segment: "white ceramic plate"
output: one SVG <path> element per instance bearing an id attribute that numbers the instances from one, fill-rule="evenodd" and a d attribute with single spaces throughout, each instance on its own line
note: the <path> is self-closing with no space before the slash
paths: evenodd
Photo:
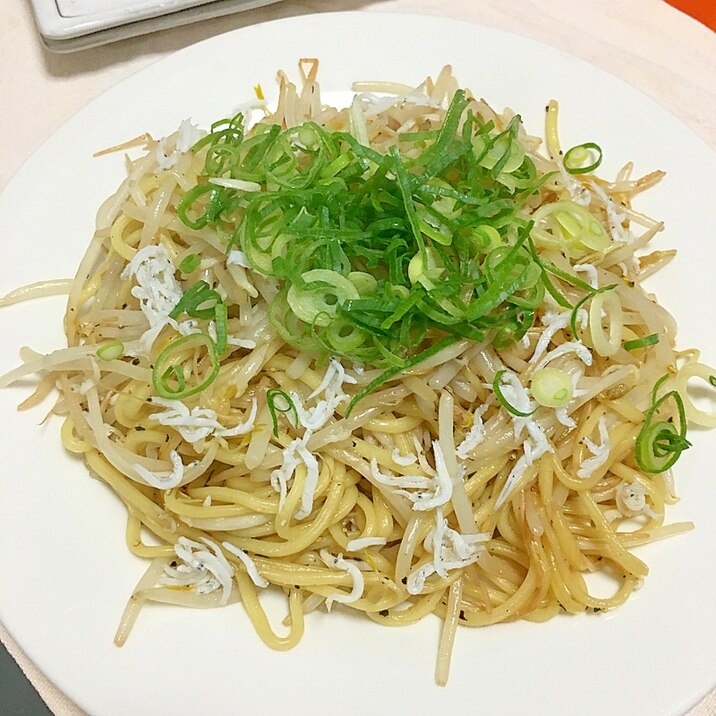
<path id="1" fill-rule="evenodd" d="M 514 623 L 458 633 L 449 687 L 440 690 L 432 681 L 439 624 L 434 618 L 403 630 L 388 630 L 341 612 L 310 615 L 304 640 L 292 653 L 273 653 L 260 643 L 239 605 L 209 612 L 157 607 L 145 609 L 124 649 L 113 647 L 112 636 L 125 601 L 145 566 L 124 548 L 124 509 L 103 485 L 88 478 L 83 464 L 62 452 L 56 420 L 41 426 L 42 410 L 18 415 L 13 407 L 28 391 L 22 386 L 0 393 L 0 415 L 3 467 L 0 471 L 0 618 L 39 667 L 77 703 L 94 715 L 238 713 L 384 714 L 457 713 L 466 708 L 485 714 L 678 714 L 700 699 L 716 680 L 716 573 L 712 562 L 716 539 L 716 485 L 712 465 L 713 435 L 692 431 L 693 445 L 675 469 L 682 502 L 668 512 L 669 521 L 694 520 L 697 530 L 638 550 L 652 570 L 642 589 L 624 607 L 608 614 L 558 618 L 546 624 Z M 90 104 L 56 134 L 23 167 L 0 198 L 0 293 L 32 280 L 71 275 L 92 234 L 94 212 L 123 176 L 121 156 L 92 157 L 92 152 L 147 131 L 162 137 L 188 116 L 205 125 L 250 96 L 255 82 L 270 90 L 276 69 L 293 70 L 299 57 L 319 57 L 324 90 L 347 90 L 352 80 L 381 78 L 415 83 L 450 61 L 460 81 L 499 108 L 508 105 L 522 112 L 528 129 L 540 133 L 547 99 L 561 100 L 563 145 L 597 140 L 605 150 L 604 174 L 609 175 L 630 158 L 639 173 L 662 167 L 669 176 L 638 205 L 667 223 L 657 246 L 681 248 L 679 256 L 653 286 L 679 319 L 681 346 L 702 346 L 706 362 L 716 363 L 716 335 L 711 328 L 714 309 L 713 272 L 716 261 L 712 191 L 716 165 L 713 152 L 662 108 L 622 82 L 574 58 L 521 37 L 434 17 L 355 13 L 295 18 L 243 29 L 188 48 L 130 78 Z M 0 311 L 0 373 L 18 363 L 16 347 L 26 343 L 46 352 L 61 345 L 62 299 L 49 299 Z"/>

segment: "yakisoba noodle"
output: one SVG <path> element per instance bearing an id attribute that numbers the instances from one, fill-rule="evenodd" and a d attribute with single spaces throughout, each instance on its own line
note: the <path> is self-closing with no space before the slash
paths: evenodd
<path id="1" fill-rule="evenodd" d="M 115 640 L 122 645 L 146 601 L 213 608 L 240 600 L 261 638 L 273 649 L 290 649 L 301 640 L 306 612 L 340 603 L 384 625 L 407 625 L 434 613 L 444 620 L 436 677 L 444 685 L 456 628 L 519 619 L 544 621 L 561 612 L 607 611 L 625 602 L 649 571 L 630 548 L 692 528 L 690 523 L 664 525 L 665 506 L 676 501 L 670 467 L 687 444 L 685 419 L 712 425 L 715 418 L 696 409 L 686 392 L 689 377 L 715 380 L 695 351 L 675 353 L 675 322 L 639 283 L 670 260 L 674 251 L 642 252 L 663 226 L 631 206 L 634 198 L 661 178 L 660 171 L 635 180 L 627 163 L 613 182 L 595 176 L 602 149 L 589 142 L 563 154 L 558 139 L 556 101 L 548 104 L 545 146 L 508 110 L 501 114 L 459 88 L 448 67 L 416 89 L 388 83 L 358 83 L 352 107 L 340 111 L 321 104 L 315 61 L 304 61 L 298 90 L 282 72 L 277 110 L 271 114 L 261 96 L 244 113 L 263 116 L 249 131 L 239 117 L 218 123 L 207 136 L 185 121 L 176 134 L 157 142 L 146 136 L 119 148 L 146 145 L 145 155 L 127 161 L 127 178 L 98 211 L 96 233 L 72 283 L 41 284 L 5 298 L 5 303 L 68 290 L 65 326 L 69 347 L 43 357 L 25 349 L 23 366 L 2 378 L 3 385 L 35 372 L 42 379 L 27 408 L 58 387 L 63 444 L 114 490 L 127 506 L 126 544 L 150 565 L 131 596 Z M 259 596 L 270 585 L 288 596 L 287 634 L 273 632 Z M 585 575 L 596 571 L 614 578 L 610 597 L 590 595 Z"/>

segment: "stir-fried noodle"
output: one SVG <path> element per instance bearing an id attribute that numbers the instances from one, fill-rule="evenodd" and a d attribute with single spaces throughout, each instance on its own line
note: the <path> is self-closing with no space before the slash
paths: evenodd
<path id="1" fill-rule="evenodd" d="M 251 127 L 241 114 L 202 133 L 186 121 L 167 139 L 138 138 L 147 153 L 127 163 L 127 179 L 99 210 L 95 235 L 72 283 L 49 282 L 11 294 L 4 303 L 68 290 L 65 326 L 69 347 L 42 356 L 25 350 L 24 365 L 0 379 L 3 386 L 31 373 L 43 377 L 30 406 L 58 387 L 63 446 L 84 457 L 91 473 L 108 484 L 128 507 L 127 545 L 150 566 L 131 596 L 115 640 L 121 645 L 146 601 L 215 608 L 240 599 L 261 638 L 274 649 L 293 648 L 302 637 L 306 612 L 339 603 L 386 625 L 406 625 L 433 613 L 445 619 L 435 679 L 444 685 L 457 625 L 480 626 L 513 619 L 546 620 L 561 612 L 606 611 L 624 603 L 649 571 L 630 548 L 689 529 L 689 523 L 664 525 L 665 506 L 676 500 L 669 468 L 687 445 L 686 419 L 713 426 L 714 418 L 696 409 L 685 390 L 690 376 L 715 382 L 696 352 L 675 353 L 675 321 L 639 283 L 670 260 L 673 251 L 642 252 L 663 225 L 637 212 L 631 201 L 661 178 L 661 171 L 634 180 L 628 163 L 611 182 L 595 175 L 602 149 L 591 143 L 561 152 L 555 101 L 546 108 L 546 144 L 526 133 L 517 115 L 497 112 L 458 86 L 448 67 L 416 89 L 387 83 L 358 83 L 352 106 L 339 110 L 321 105 L 316 62 L 304 61 L 299 89 L 279 72 L 280 95 L 273 114 L 260 97 L 243 116 L 263 115 Z M 258 596 L 270 584 L 288 596 L 287 636 L 272 631 Z M 595 571 L 611 576 L 616 587 L 610 597 L 591 595 L 584 576 Z"/>

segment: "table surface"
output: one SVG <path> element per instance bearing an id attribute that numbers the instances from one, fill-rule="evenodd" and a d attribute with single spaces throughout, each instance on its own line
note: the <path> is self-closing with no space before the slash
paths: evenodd
<path id="1" fill-rule="evenodd" d="M 428 0 L 384 0 L 370 3 L 362 0 L 287 0 L 274 5 L 210 20 L 67 55 L 53 54 L 42 48 L 27 0 L 3 0 L 0 46 L 5 50 L 0 55 L 0 157 L 0 191 L 34 150 L 90 100 L 130 74 L 175 51 L 216 34 L 263 21 L 318 12 L 356 10 L 375 12 L 407 12 L 455 17 L 527 36 L 571 53 L 614 74 L 651 96 L 716 150 L 716 33 L 660 0 L 591 0 L 588 4 L 571 0 Z M 0 646 L 0 713 L 36 715 L 48 713 L 4 650 Z M 54 715 L 79 716 L 82 712 L 38 672 L 0 624 L 0 638 L 24 670 Z M 716 716 L 716 692 L 693 709 L 688 716 Z"/>

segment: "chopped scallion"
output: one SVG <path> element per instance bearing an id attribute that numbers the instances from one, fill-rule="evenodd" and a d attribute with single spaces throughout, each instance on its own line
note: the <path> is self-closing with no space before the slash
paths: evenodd
<path id="1" fill-rule="evenodd" d="M 215 311 L 215 306 L 222 302 L 219 294 L 208 285 L 205 281 L 201 280 L 192 285 L 184 294 L 169 314 L 171 318 L 175 319 L 185 312 L 194 318 L 207 319 L 212 317 Z"/>
<path id="2" fill-rule="evenodd" d="M 543 265 L 527 247 L 533 225 L 522 218 L 524 205 L 544 184 L 519 137 L 521 119 L 515 116 L 501 132 L 491 122 L 481 123 L 471 111 L 465 91 L 457 90 L 438 131 L 405 136 L 383 156 L 365 144 L 361 107 L 354 106 L 350 132 L 332 132 L 312 121 L 290 129 L 258 124 L 247 136 L 241 116 L 218 122 L 200 144 L 208 151 L 201 181 L 186 193 L 178 208 L 179 219 L 192 229 L 213 228 L 226 240 L 226 250 L 238 245 L 254 270 L 277 280 L 279 291 L 270 308 L 269 318 L 282 338 L 300 350 L 324 356 L 335 355 L 386 369 L 376 386 L 398 371 L 425 359 L 428 343 L 443 345 L 463 337 L 495 340 L 502 348 L 514 344 L 533 323 L 537 309 L 551 285 Z M 201 280 L 189 288 L 170 314 L 175 319 L 183 313 L 199 319 L 217 319 L 217 352 L 223 348 L 221 298 Z M 188 256 L 179 268 L 183 271 L 197 268 Z M 250 192 L 237 190 L 244 182 L 260 188 Z"/>
<path id="3" fill-rule="evenodd" d="M 124 355 L 124 344 L 117 340 L 105 344 L 97 349 L 96 353 L 97 357 L 104 361 L 116 360 Z"/>
<path id="4" fill-rule="evenodd" d="M 183 274 L 187 275 L 192 273 L 199 267 L 201 260 L 199 255 L 191 253 L 187 255 L 179 264 L 179 269 Z"/>
<path id="5" fill-rule="evenodd" d="M 531 387 L 532 395 L 539 404 L 545 407 L 560 408 L 567 406 L 572 399 L 574 390 L 572 378 L 568 372 L 556 368 L 546 367 L 535 372 L 532 378 Z"/>
<path id="6" fill-rule="evenodd" d="M 274 436 L 278 438 L 278 418 L 277 413 L 292 413 L 294 425 L 298 425 L 299 420 L 296 407 L 290 396 L 284 390 L 274 388 L 268 390 L 266 394 L 267 405 L 272 419 Z M 284 403 L 278 404 L 279 399 Z"/>
<path id="7" fill-rule="evenodd" d="M 630 351 L 654 345 L 659 342 L 659 335 L 655 333 L 641 338 L 627 341 L 624 341 L 622 345 L 625 350 Z"/>
<path id="8" fill-rule="evenodd" d="M 573 147 L 566 152 L 563 159 L 564 169 L 571 174 L 584 174 L 591 173 L 599 167 L 602 161 L 603 155 L 601 147 L 593 142 L 588 142 Z M 596 152 L 596 158 L 593 157 Z"/>
<path id="9" fill-rule="evenodd" d="M 492 385 L 493 391 L 497 399 L 504 408 L 513 415 L 520 417 L 527 417 L 531 415 L 535 412 L 536 408 L 530 411 L 526 412 L 520 410 L 515 406 L 511 404 L 505 396 L 503 391 L 502 378 L 507 371 L 505 370 L 500 370 L 495 373 Z"/>
<path id="10" fill-rule="evenodd" d="M 220 362 L 216 344 L 209 335 L 196 333 L 171 341 L 161 352 L 156 359 L 152 372 L 152 378 L 155 391 L 161 397 L 180 400 L 202 391 L 214 381 L 219 372 Z M 194 377 L 194 380 L 190 380 L 195 363 L 203 362 L 201 357 L 195 362 L 196 350 L 206 349 L 205 359 L 210 364 L 202 370 L 202 374 Z"/>
<path id="11" fill-rule="evenodd" d="M 669 469 L 678 459 L 683 451 L 691 446 L 686 438 L 687 426 L 684 404 L 679 392 L 673 389 L 657 399 L 657 390 L 668 376 L 665 376 L 655 384 L 652 396 L 652 404 L 647 412 L 641 429 L 636 438 L 635 451 L 635 456 L 637 463 L 642 470 L 649 473 L 660 473 Z M 678 425 L 660 416 L 664 405 L 671 401 L 676 408 L 678 419 Z"/>

